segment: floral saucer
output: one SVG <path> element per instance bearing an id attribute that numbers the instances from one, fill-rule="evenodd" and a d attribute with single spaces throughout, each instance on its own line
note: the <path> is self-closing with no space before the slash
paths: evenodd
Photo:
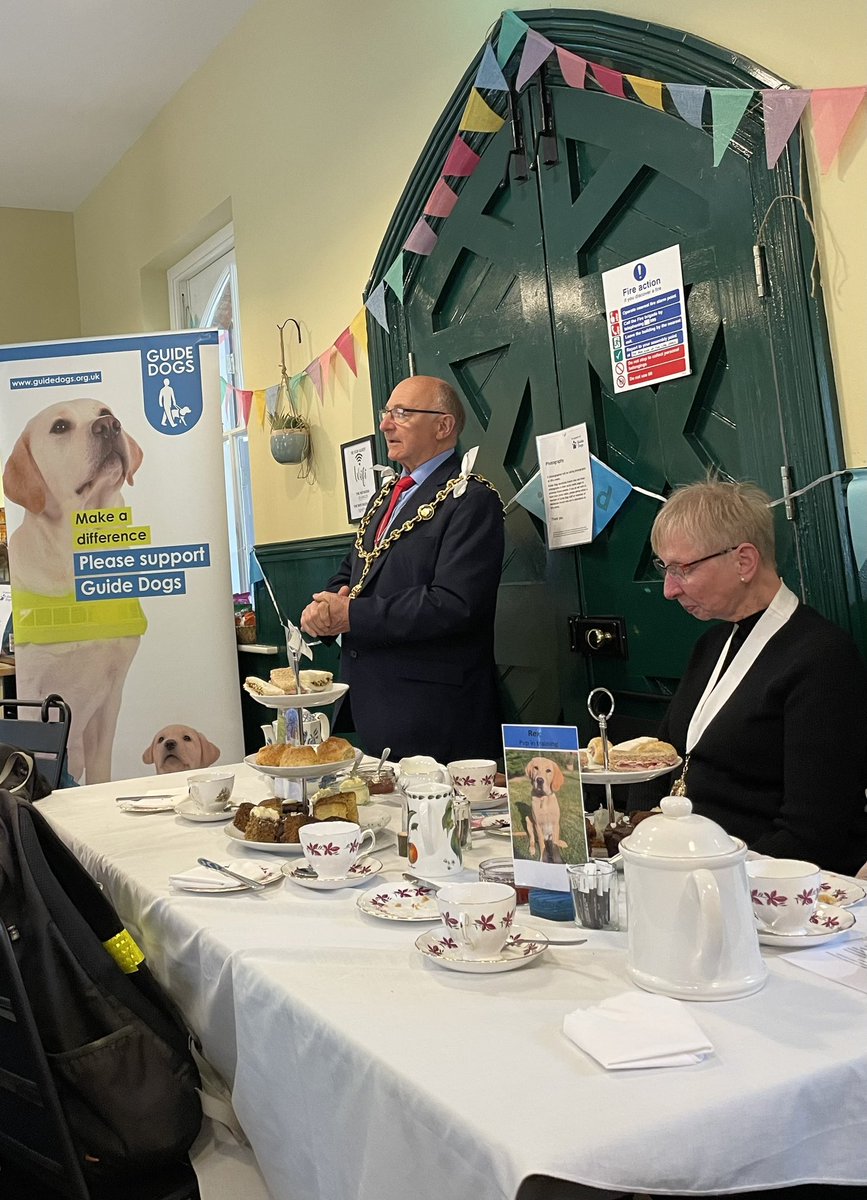
<path id="1" fill-rule="evenodd" d="M 847 908 L 861 901 L 867 894 L 864 887 L 857 882 L 832 873 L 823 871 L 821 875 L 820 892 L 820 902 L 829 909 L 834 907 Z M 828 901 L 822 898 L 829 897 Z"/>
<path id="2" fill-rule="evenodd" d="M 496 836 L 511 837 L 511 821 L 509 815 L 489 815 L 481 818 L 480 827 L 483 832 L 489 835 Z"/>
<path id="3" fill-rule="evenodd" d="M 186 797 L 174 805 L 175 812 L 184 819 L 195 822 L 211 823 L 224 822 L 233 818 L 236 811 L 234 807 L 225 808 L 216 812 L 203 812 L 197 808 L 191 797 Z"/>
<path id="4" fill-rule="evenodd" d="M 440 916 L 434 887 L 406 883 L 401 885 L 388 885 L 362 894 L 357 901 L 358 908 L 365 914 L 382 919 L 398 921 L 440 921 Z"/>
<path id="5" fill-rule="evenodd" d="M 811 919 L 807 927 L 790 933 L 779 933 L 758 929 L 758 939 L 761 944 L 772 946 L 791 948 L 799 948 L 820 945 L 853 927 L 855 923 L 855 915 L 846 909 L 832 906 L 820 905 L 816 913 Z"/>
<path id="6" fill-rule="evenodd" d="M 461 946 L 447 930 L 425 932 L 417 938 L 415 944 L 420 953 L 444 968 L 458 972 L 484 974 L 515 970 L 540 957 L 548 947 L 548 939 L 535 929 L 514 926 L 506 943 L 496 956 L 483 960 L 465 958 Z"/>
<path id="7" fill-rule="evenodd" d="M 382 861 L 372 857 L 367 857 L 357 861 L 345 876 L 325 877 L 313 877 L 299 873 L 305 869 L 288 863 L 282 866 L 283 874 L 294 883 L 309 889 L 323 891 L 354 887 L 370 879 L 382 870 Z"/>

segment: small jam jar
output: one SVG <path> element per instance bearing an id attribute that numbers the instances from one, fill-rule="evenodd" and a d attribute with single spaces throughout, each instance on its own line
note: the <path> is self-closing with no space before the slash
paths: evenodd
<path id="1" fill-rule="evenodd" d="M 514 878 L 514 866 L 512 858 L 489 858 L 480 862 L 478 870 L 479 881 L 488 882 L 497 882 L 506 884 L 515 888 L 516 894 L 516 904 L 521 905 L 527 904 L 529 899 L 529 888 L 524 886 L 516 886 Z"/>
<path id="2" fill-rule="evenodd" d="M 358 771 L 358 776 L 363 779 L 371 796 L 389 794 L 394 793 L 396 786 L 396 777 L 394 769 L 386 764 L 378 772 L 372 769 L 362 769 Z"/>

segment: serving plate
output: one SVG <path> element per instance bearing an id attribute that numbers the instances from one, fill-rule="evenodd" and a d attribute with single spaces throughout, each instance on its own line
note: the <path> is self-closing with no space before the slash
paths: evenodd
<path id="1" fill-rule="evenodd" d="M 244 690 L 253 700 L 268 708 L 281 709 L 310 707 L 317 707 L 333 703 L 345 695 L 349 687 L 346 683 L 336 682 L 326 689 L 320 691 L 264 696 L 249 690 L 245 685 Z"/>
<path id="2" fill-rule="evenodd" d="M 683 759 L 679 756 L 675 763 L 669 766 L 647 770 L 638 770 L 606 771 L 600 768 L 590 766 L 580 769 L 582 783 L 596 785 L 609 783 L 614 785 L 623 784 L 645 782 L 675 771 L 682 765 Z"/>
<path id="3" fill-rule="evenodd" d="M 264 842 L 246 840 L 243 832 L 233 825 L 229 825 L 224 828 L 226 836 L 248 848 L 266 852 L 293 856 L 297 856 L 303 853 L 300 843 Z"/>
<path id="4" fill-rule="evenodd" d="M 351 758 L 335 762 L 327 762 L 283 767 L 279 766 L 271 766 L 257 763 L 255 754 L 250 754 L 244 757 L 244 763 L 261 774 L 276 778 L 295 779 L 299 780 L 320 778 L 326 775 L 337 774 L 354 766 L 355 762 L 355 755 Z"/>

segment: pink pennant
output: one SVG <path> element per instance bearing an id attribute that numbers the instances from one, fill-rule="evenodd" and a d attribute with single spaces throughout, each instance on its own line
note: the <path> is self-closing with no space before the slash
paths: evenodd
<path id="1" fill-rule="evenodd" d="M 319 362 L 321 370 L 321 375 L 323 390 L 327 389 L 330 372 L 332 355 L 334 348 L 333 346 L 319 356 Z"/>
<path id="2" fill-rule="evenodd" d="M 769 169 L 773 168 L 797 123 L 810 97 L 810 91 L 795 89 L 763 89 L 761 93 L 763 105 L 767 165 Z"/>
<path id="3" fill-rule="evenodd" d="M 437 236 L 424 219 L 420 218 L 412 230 L 403 247 L 404 250 L 424 256 L 429 255 L 437 244 Z"/>
<path id="4" fill-rule="evenodd" d="M 322 370 L 319 358 L 315 358 L 306 369 L 306 373 L 313 383 L 320 401 L 322 400 Z"/>
<path id="5" fill-rule="evenodd" d="M 623 74 L 617 71 L 591 62 L 590 66 L 594 76 L 602 89 L 613 96 L 626 99 L 623 87 Z"/>
<path id="6" fill-rule="evenodd" d="M 555 48 L 553 43 L 531 28 L 526 35 L 520 63 L 516 80 L 516 88 L 519 92 L 527 82 L 537 71 L 553 52 Z"/>
<path id="7" fill-rule="evenodd" d="M 867 92 L 867 86 L 812 90 L 811 109 L 813 120 L 813 135 L 823 175 L 829 170 L 856 111 Z"/>
<path id="8" fill-rule="evenodd" d="M 337 350 L 346 362 L 353 374 L 357 376 L 357 370 L 354 343 L 351 331 L 348 327 L 336 340 L 334 344 Z"/>
<path id="9" fill-rule="evenodd" d="M 442 177 L 440 178 L 431 193 L 424 210 L 425 215 L 433 217 L 449 217 L 459 197 Z"/>
<path id="10" fill-rule="evenodd" d="M 456 136 L 452 144 L 441 174 L 462 177 L 466 177 L 471 175 L 478 165 L 480 158 L 460 136 Z"/>
<path id="11" fill-rule="evenodd" d="M 234 390 L 237 397 L 240 401 L 243 418 L 244 427 L 248 426 L 253 397 L 253 390 L 235 388 Z"/>
<path id="12" fill-rule="evenodd" d="M 586 75 L 587 61 L 581 57 L 558 46 L 556 50 L 560 69 L 568 86 L 575 88 L 584 88 Z"/>

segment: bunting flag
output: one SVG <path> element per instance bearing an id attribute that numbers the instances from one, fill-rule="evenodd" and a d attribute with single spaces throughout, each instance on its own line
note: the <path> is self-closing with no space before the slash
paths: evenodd
<path id="1" fill-rule="evenodd" d="M 500 66 L 497 61 L 491 44 L 489 41 L 485 47 L 482 60 L 476 77 L 474 86 L 479 89 L 508 92 L 508 86 Z"/>
<path id="2" fill-rule="evenodd" d="M 264 428 L 266 407 L 265 398 L 265 389 L 254 389 L 253 397 L 257 418 L 259 422 L 260 428 Z"/>
<path id="3" fill-rule="evenodd" d="M 384 276 L 384 281 L 391 289 L 397 298 L 399 303 L 403 304 L 404 290 L 404 254 L 402 250 Z"/>
<path id="4" fill-rule="evenodd" d="M 493 133 L 498 131 L 505 123 L 505 119 L 495 112 L 486 102 L 477 90 L 473 87 L 459 126 L 461 130 L 470 132 Z"/>
<path id="5" fill-rule="evenodd" d="M 321 369 L 323 392 L 327 389 L 330 376 L 332 354 L 334 349 L 333 345 L 319 356 L 319 361 Z"/>
<path id="6" fill-rule="evenodd" d="M 437 244 L 437 235 L 422 217 L 418 221 L 404 244 L 403 250 L 425 256 L 429 255 Z"/>
<path id="7" fill-rule="evenodd" d="M 530 28 L 526 34 L 524 46 L 516 80 L 516 90 L 520 91 L 528 81 L 539 69 L 555 50 L 554 44 L 540 34 Z"/>
<path id="8" fill-rule="evenodd" d="M 480 157 L 460 136 L 456 136 L 451 146 L 442 171 L 442 175 L 448 175 L 460 177 L 466 177 L 471 175 L 478 165 Z"/>
<path id="9" fill-rule="evenodd" d="M 339 335 L 334 344 L 337 350 L 346 362 L 353 375 L 357 377 L 357 371 L 356 358 L 352 332 L 348 327 Z"/>
<path id="10" fill-rule="evenodd" d="M 633 485 L 609 467 L 595 456 L 590 454 L 590 463 L 594 500 L 592 537 L 595 539 L 622 506 L 633 489 Z"/>
<path id="11" fill-rule="evenodd" d="M 269 387 L 265 390 L 265 408 L 269 416 L 274 416 L 277 410 L 278 400 L 281 385 L 277 384 Z"/>
<path id="12" fill-rule="evenodd" d="M 662 96 L 662 83 L 657 81 L 637 76 L 626 74 L 625 77 L 640 100 L 646 105 L 660 111 L 664 111 Z"/>
<path id="13" fill-rule="evenodd" d="M 389 332 L 389 328 L 386 310 L 385 287 L 385 280 L 382 280 L 369 296 L 366 302 L 366 307 L 386 332 Z"/>
<path id="14" fill-rule="evenodd" d="M 813 120 L 813 132 L 822 174 L 827 173 L 838 151 L 843 138 L 867 90 L 864 86 L 847 88 L 817 89 L 812 92 L 811 109 Z"/>
<path id="15" fill-rule="evenodd" d="M 596 80 L 604 91 L 617 98 L 626 99 L 623 87 L 623 76 L 621 72 L 591 62 L 589 65 Z"/>
<path id="16" fill-rule="evenodd" d="M 761 91 L 763 110 L 767 165 L 769 169 L 773 168 L 801 116 L 810 96 L 809 91 L 796 89 L 766 89 Z"/>
<path id="17" fill-rule="evenodd" d="M 718 166 L 728 148 L 743 115 L 754 94 L 753 89 L 717 88 L 710 88 L 713 131 L 713 165 Z"/>
<path id="18" fill-rule="evenodd" d="M 587 61 L 578 55 L 557 46 L 556 52 L 561 72 L 567 85 L 574 88 L 584 88 L 586 77 Z"/>
<path id="19" fill-rule="evenodd" d="M 697 128 L 702 129 L 702 112 L 706 89 L 704 85 L 690 85 L 670 83 L 665 85 L 680 116 L 689 124 Z"/>
<path id="20" fill-rule="evenodd" d="M 444 179 L 440 178 L 431 193 L 424 210 L 424 215 L 435 217 L 449 217 L 459 197 Z"/>
<path id="21" fill-rule="evenodd" d="M 253 393 L 252 389 L 241 389 L 235 388 L 234 391 L 240 403 L 242 416 L 242 422 L 245 427 L 249 425 L 249 419 L 252 405 Z"/>
<path id="22" fill-rule="evenodd" d="M 365 354 L 367 350 L 368 341 L 367 310 L 363 305 L 350 324 L 349 328 L 356 342 Z"/>
<path id="23" fill-rule="evenodd" d="M 500 67 L 504 67 L 521 38 L 529 31 L 529 26 L 512 11 L 508 9 L 503 15 L 499 34 L 496 58 Z"/>
<path id="24" fill-rule="evenodd" d="M 289 379 L 288 388 L 290 404 L 293 408 L 298 402 L 298 395 L 300 387 L 304 377 L 305 372 L 303 371 L 294 375 Z"/>
<path id="25" fill-rule="evenodd" d="M 322 371 L 320 362 L 318 357 L 310 363 L 306 369 L 306 373 L 313 383 L 315 389 L 320 402 L 322 401 Z"/>

